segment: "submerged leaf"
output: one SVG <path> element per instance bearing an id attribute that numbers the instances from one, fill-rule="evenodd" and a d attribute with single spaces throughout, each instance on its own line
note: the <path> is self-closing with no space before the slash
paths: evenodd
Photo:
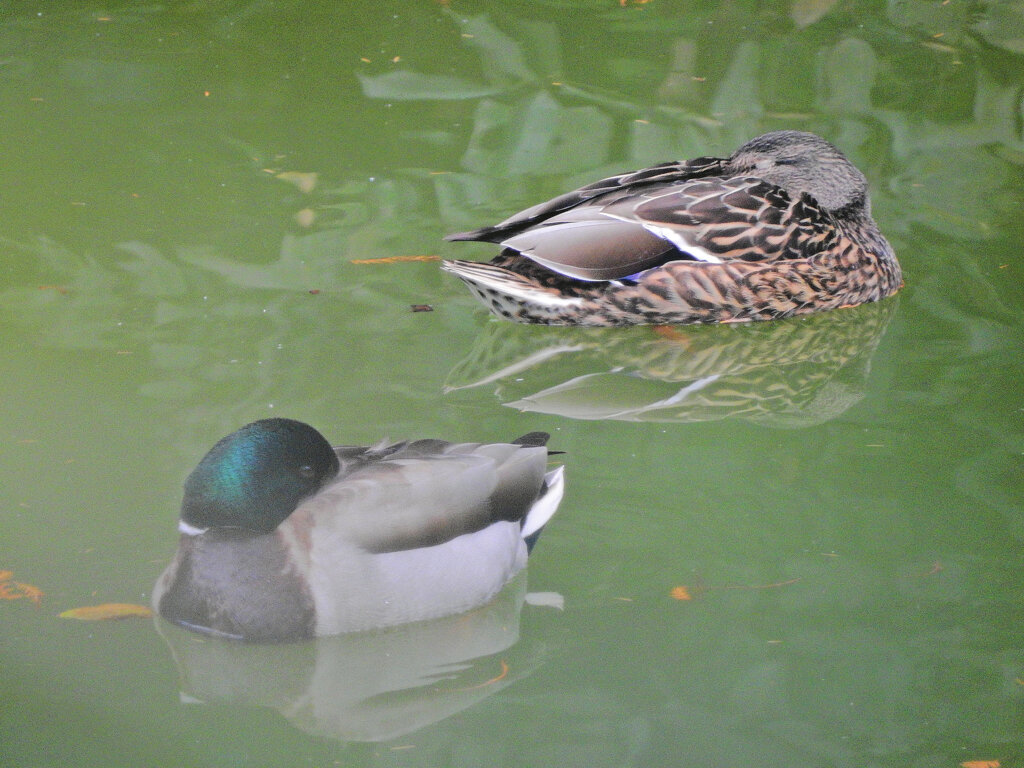
<path id="1" fill-rule="evenodd" d="M 313 191 L 316 186 L 318 179 L 318 174 L 314 172 L 284 171 L 276 174 L 276 178 L 292 184 L 302 192 L 307 194 Z"/>
<path id="2" fill-rule="evenodd" d="M 966 761 L 959 764 L 964 768 L 1000 768 L 1000 762 L 997 760 L 976 760 L 974 761 Z"/>
<path id="3" fill-rule="evenodd" d="M 27 583 L 12 581 L 13 571 L 3 570 L 0 573 L 0 599 L 11 600 L 23 599 L 28 599 L 36 605 L 40 605 L 40 600 L 44 593 L 39 588 Z"/>
<path id="4" fill-rule="evenodd" d="M 559 610 L 564 610 L 565 604 L 565 600 L 564 596 L 557 592 L 531 592 L 526 595 L 525 600 L 526 604 L 534 606 L 553 608 Z"/>
<path id="5" fill-rule="evenodd" d="M 687 587 L 681 585 L 673 588 L 670 592 L 670 597 L 677 600 L 688 601 L 693 599 Z"/>
<path id="6" fill-rule="evenodd" d="M 487 686 L 492 685 L 506 678 L 510 670 L 509 664 L 503 659 L 500 662 L 500 672 L 495 676 L 479 684 L 463 688 L 456 689 L 460 691 L 468 691 L 486 687 Z"/>
<path id="7" fill-rule="evenodd" d="M 108 603 L 99 605 L 82 607 L 66 610 L 58 615 L 62 618 L 67 618 L 90 621 L 139 617 L 143 618 L 152 616 L 152 611 L 147 607 L 133 604 L 113 603 Z"/>

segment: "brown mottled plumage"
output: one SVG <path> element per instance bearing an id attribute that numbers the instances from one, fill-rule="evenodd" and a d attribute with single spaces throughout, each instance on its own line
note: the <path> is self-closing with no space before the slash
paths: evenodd
<path id="1" fill-rule="evenodd" d="M 492 312 L 511 320 L 545 324 L 606 325 L 704 323 L 767 320 L 876 301 L 894 293 L 902 286 L 901 270 L 892 249 L 871 217 L 866 178 L 838 149 L 814 134 L 781 130 L 750 140 L 728 158 L 705 158 L 671 163 L 604 179 L 521 212 L 495 226 L 449 236 L 448 240 L 474 240 L 500 243 L 505 249 L 488 264 L 458 260 L 444 261 L 443 268 L 461 278 Z"/>

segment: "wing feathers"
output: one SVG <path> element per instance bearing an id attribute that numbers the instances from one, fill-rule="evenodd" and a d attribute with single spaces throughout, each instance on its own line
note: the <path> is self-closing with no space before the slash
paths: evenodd
<path id="1" fill-rule="evenodd" d="M 307 519 L 316 526 L 318 537 L 332 534 L 371 553 L 379 553 L 433 546 L 482 529 L 498 521 L 522 522 L 543 492 L 548 449 L 542 444 L 527 446 L 516 444 L 452 444 L 441 441 L 416 441 L 376 462 L 354 470 L 306 502 L 291 516 L 297 521 Z"/>
<path id="2" fill-rule="evenodd" d="M 480 241 L 498 243 L 559 214 L 606 195 L 614 198 L 631 197 L 634 192 L 642 192 L 647 187 L 678 183 L 721 173 L 728 161 L 720 158 L 701 157 L 686 161 L 671 161 L 633 172 L 607 177 L 524 210 L 495 225 L 466 232 L 451 234 L 444 238 L 449 241 Z"/>
<path id="3" fill-rule="evenodd" d="M 522 535 L 524 539 L 535 537 L 551 518 L 558 507 L 564 494 L 564 466 L 560 466 L 544 475 L 545 489 L 543 494 L 533 505 L 523 523 Z"/>
<path id="4" fill-rule="evenodd" d="M 717 263 L 732 261 L 765 262 L 805 254 L 808 241 L 822 232 L 823 213 L 804 199 L 793 201 L 784 191 L 756 177 L 723 177 L 691 175 L 680 178 L 678 163 L 664 168 L 655 167 L 628 177 L 612 177 L 527 210 L 491 229 L 486 237 L 556 273 L 583 281 L 608 281 L 624 278 L 672 261 L 689 260 Z M 696 168 L 714 168 L 713 160 Z"/>
<path id="5" fill-rule="evenodd" d="M 610 280 L 627 276 L 664 262 L 666 256 L 676 253 L 675 246 L 650 232 L 639 221 L 624 222 L 608 217 L 604 218 L 551 224 L 531 229 L 504 241 L 503 245 L 558 273 L 584 280 Z"/>

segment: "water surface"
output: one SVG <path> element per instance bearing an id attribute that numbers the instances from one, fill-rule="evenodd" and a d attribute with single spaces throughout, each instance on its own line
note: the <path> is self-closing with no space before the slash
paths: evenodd
<path id="1" fill-rule="evenodd" d="M 40 601 L 0 601 L 0 764 L 15 766 L 246 765 L 656 766 L 673 765 L 954 766 L 970 760 L 1024 761 L 1024 602 L 1021 359 L 1024 27 L 1022 3 L 796 2 L 225 2 L 141 5 L 9 2 L 0 19 L 0 248 L 0 374 L 0 569 L 43 591 Z M 210 646 L 144 620 L 87 624 L 57 618 L 63 609 L 105 602 L 142 602 L 173 551 L 181 480 L 214 441 L 248 421 L 274 414 L 308 420 L 338 444 L 421 436 L 502 441 L 533 429 L 549 430 L 568 467 L 568 497 L 536 549 L 528 575 L 486 611 L 449 624 L 272 649 Z M 487 318 L 464 288 L 429 261 L 359 264 L 360 260 L 415 256 L 488 257 L 489 247 L 440 242 L 444 233 L 483 225 L 587 180 L 667 159 L 729 152 L 745 139 L 778 127 L 812 130 L 839 144 L 870 178 L 874 214 L 903 263 L 907 288 L 883 304 L 758 327 L 592 330 L 519 327 Z M 561 593 L 564 610 L 521 601 L 526 591 Z"/>

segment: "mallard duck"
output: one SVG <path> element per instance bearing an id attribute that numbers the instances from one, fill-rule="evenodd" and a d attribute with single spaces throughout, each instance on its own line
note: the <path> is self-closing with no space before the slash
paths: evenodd
<path id="1" fill-rule="evenodd" d="M 493 313 L 512 320 L 546 324 L 610 325 L 708 323 L 775 319 L 880 300 L 902 286 L 901 270 L 892 249 L 871 217 L 866 178 L 836 147 L 812 133 L 780 130 L 752 139 L 727 158 L 706 157 L 657 165 L 643 170 L 603 179 L 525 210 L 496 225 L 447 236 L 448 240 L 497 242 L 505 249 L 488 264 L 459 260 L 443 261 L 443 269 L 460 277 Z"/>
<path id="2" fill-rule="evenodd" d="M 547 471 L 547 434 L 534 432 L 506 444 L 453 443 L 434 439 L 333 448 L 316 429 L 299 421 L 277 418 L 256 421 L 221 439 L 186 479 L 179 523 L 180 537 L 177 553 L 154 587 L 152 602 L 158 613 L 171 622 L 208 634 L 249 641 L 283 641 L 372 629 L 463 612 L 487 603 L 526 563 L 528 551 L 562 499 L 563 468 Z"/>

